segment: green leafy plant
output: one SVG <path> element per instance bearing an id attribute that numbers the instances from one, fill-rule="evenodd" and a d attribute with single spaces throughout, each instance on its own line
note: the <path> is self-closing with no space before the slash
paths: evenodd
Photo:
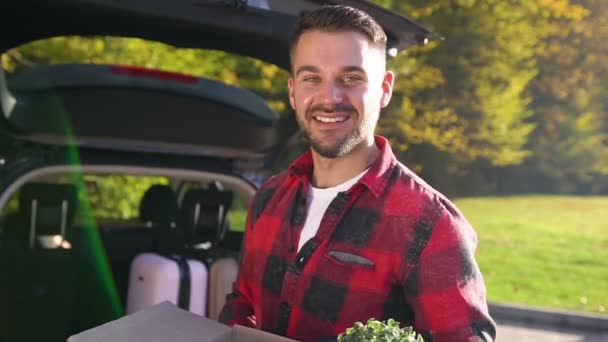
<path id="1" fill-rule="evenodd" d="M 416 333 L 412 327 L 407 327 L 401 328 L 398 322 L 393 319 L 388 319 L 388 321 L 380 321 L 370 317 L 366 324 L 360 322 L 356 322 L 353 327 L 346 329 L 346 331 L 338 335 L 338 342 L 424 342 L 422 336 Z"/>

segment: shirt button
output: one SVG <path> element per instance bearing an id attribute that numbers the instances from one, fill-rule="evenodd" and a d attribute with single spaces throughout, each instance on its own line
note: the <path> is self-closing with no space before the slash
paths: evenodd
<path id="1" fill-rule="evenodd" d="M 295 247 L 293 246 L 289 246 L 288 251 L 289 253 L 293 253 L 295 251 Z"/>

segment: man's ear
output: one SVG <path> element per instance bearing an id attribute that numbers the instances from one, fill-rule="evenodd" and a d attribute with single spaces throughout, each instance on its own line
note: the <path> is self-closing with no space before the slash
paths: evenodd
<path id="1" fill-rule="evenodd" d="M 291 77 L 288 79 L 289 101 L 291 106 L 293 110 L 295 110 L 295 106 L 294 89 L 294 81 L 293 77 Z"/>
<path id="2" fill-rule="evenodd" d="M 381 104 L 380 102 L 381 108 L 385 108 L 389 103 L 392 96 L 392 94 L 394 83 L 395 76 L 394 72 L 390 71 L 386 71 L 382 83 L 382 89 Z"/>

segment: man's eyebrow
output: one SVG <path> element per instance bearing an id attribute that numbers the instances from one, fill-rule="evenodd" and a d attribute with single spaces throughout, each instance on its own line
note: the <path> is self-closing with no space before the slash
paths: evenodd
<path id="1" fill-rule="evenodd" d="M 358 66 L 347 66 L 342 69 L 344 73 L 345 72 L 357 72 L 366 73 L 364 69 L 362 67 Z"/>
<path id="2" fill-rule="evenodd" d="M 298 68 L 295 73 L 295 76 L 297 76 L 301 73 L 306 71 L 314 73 L 318 72 L 320 70 L 316 67 L 311 65 L 303 65 Z"/>
<path id="3" fill-rule="evenodd" d="M 300 67 L 296 70 L 295 74 L 296 78 L 300 73 L 305 72 L 309 72 L 316 73 L 320 71 L 318 67 L 310 65 L 304 65 Z M 342 72 L 353 72 L 366 73 L 364 69 L 362 67 L 358 66 L 346 66 L 342 68 Z"/>

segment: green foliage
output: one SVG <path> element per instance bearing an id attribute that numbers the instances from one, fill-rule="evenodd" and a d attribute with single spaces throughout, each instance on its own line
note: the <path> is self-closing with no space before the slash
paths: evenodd
<path id="1" fill-rule="evenodd" d="M 434 46 L 410 50 L 409 56 L 415 58 L 416 63 L 407 62 L 416 66 L 407 74 L 399 73 L 404 83 L 418 84 L 421 78 L 428 87 L 409 88 L 396 83 L 397 99 L 401 105 L 397 110 L 402 113 L 410 111 L 399 120 L 403 127 L 400 131 L 412 145 L 425 143 L 434 146 L 440 151 L 450 152 L 459 163 L 469 163 L 477 159 L 484 159 L 497 166 L 520 164 L 531 152 L 524 147 L 534 124 L 528 120 L 533 114 L 528 107 L 531 99 L 526 92 L 528 85 L 538 72 L 535 58 L 539 41 L 549 32 L 543 25 L 541 12 L 557 15 L 556 11 L 566 11 L 571 7 L 557 8 L 548 1 L 544 5 L 529 1 L 504 2 L 488 0 L 472 1 L 415 1 L 406 3 L 393 2 L 392 7 L 417 18 L 446 38 Z M 404 61 L 394 61 L 403 66 Z M 408 98 L 398 98 L 404 94 Z M 390 122 L 387 126 L 396 127 Z"/>
<path id="2" fill-rule="evenodd" d="M 79 192 L 79 198 L 82 204 L 88 202 L 92 212 L 92 216 L 97 219 L 114 219 L 121 220 L 138 218 L 139 214 L 139 204 L 146 190 L 151 186 L 155 184 L 168 184 L 168 179 L 165 177 L 154 177 L 150 176 L 146 177 L 123 175 L 84 175 L 86 189 L 81 188 Z"/>
<path id="3" fill-rule="evenodd" d="M 397 73 L 393 103 L 385 112 L 380 124 L 380 132 L 389 137 L 401 159 L 431 181 L 453 188 L 462 176 L 469 177 L 492 169 L 497 174 L 508 166 L 521 166 L 521 175 L 527 169 L 551 180 L 555 192 L 566 192 L 595 188 L 590 185 L 606 178 L 608 113 L 604 101 L 608 77 L 608 52 L 604 47 L 608 34 L 606 22 L 607 4 L 598 0 L 571 1 L 567 0 L 519 0 L 515 1 L 475 0 L 395 1 L 386 0 L 375 2 L 417 19 L 446 39 L 427 46 L 411 48 L 389 64 Z"/>
<path id="4" fill-rule="evenodd" d="M 19 204 L 18 197 L 18 193 L 15 193 L 14 195 L 10 197 L 5 206 L 0 213 L 0 216 L 4 216 L 12 214 L 17 212 L 18 210 Z"/>
<path id="5" fill-rule="evenodd" d="M 608 14 L 608 7 L 604 1 L 587 0 L 578 2 L 586 9 L 584 18 L 576 23 L 556 17 L 550 21 L 554 32 L 543 43 L 543 49 L 539 54 L 539 75 L 529 88 L 534 97 L 532 108 L 535 112 L 538 127 L 528 143 L 536 158 L 530 162 L 533 169 L 538 170 L 553 181 L 557 192 L 570 193 L 578 191 L 584 185 L 592 191 L 602 189 L 596 184 L 608 174 L 608 114 L 605 103 L 605 92 L 608 86 L 608 52 L 604 47 L 604 43 L 608 37 L 608 30 L 605 19 Z"/>
<path id="6" fill-rule="evenodd" d="M 398 323 L 393 319 L 389 319 L 386 321 L 380 321 L 370 317 L 366 323 L 356 322 L 354 326 L 349 328 L 338 336 L 338 341 L 341 342 L 424 342 L 422 336 L 413 331 L 412 327 L 401 328 Z"/>

